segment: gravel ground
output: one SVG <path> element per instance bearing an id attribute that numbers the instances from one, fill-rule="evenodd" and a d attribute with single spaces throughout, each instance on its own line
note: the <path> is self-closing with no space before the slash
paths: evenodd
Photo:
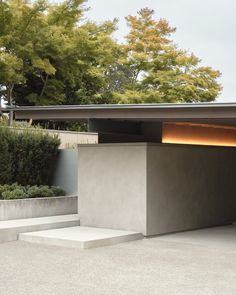
<path id="1" fill-rule="evenodd" d="M 236 225 L 170 235 L 137 241 L 106 247 L 87 250 L 38 245 L 20 241 L 0 244 L 0 295 L 104 295 L 133 295 L 137 294 L 154 295 L 236 295 Z"/>

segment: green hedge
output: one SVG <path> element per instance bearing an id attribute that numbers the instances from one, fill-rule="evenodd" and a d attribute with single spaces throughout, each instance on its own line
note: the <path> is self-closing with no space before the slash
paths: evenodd
<path id="1" fill-rule="evenodd" d="M 52 186 L 53 187 L 45 186 L 46 185 L 38 186 L 23 186 L 19 185 L 15 183 L 11 185 L 4 184 L 6 185 L 0 185 L 0 199 L 7 200 L 20 199 L 31 198 L 48 197 L 63 196 L 66 194 L 65 193 L 61 188 Z"/>
<path id="2" fill-rule="evenodd" d="M 40 131 L 27 131 L 18 132 L 13 129 L 10 129 L 6 127 L 0 127 L 0 184 L 6 184 L 19 183 L 22 185 L 33 185 L 50 184 L 49 180 L 51 175 L 51 167 L 58 152 L 58 148 L 60 141 L 55 135 L 54 137 Z"/>

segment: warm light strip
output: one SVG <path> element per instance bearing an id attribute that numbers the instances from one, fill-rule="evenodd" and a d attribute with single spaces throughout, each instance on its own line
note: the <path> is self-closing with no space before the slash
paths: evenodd
<path id="1" fill-rule="evenodd" d="M 167 122 L 163 124 L 172 124 L 184 126 L 191 126 L 200 127 L 211 128 L 215 128 L 231 130 L 236 130 L 236 127 L 234 126 L 223 125 L 207 124 L 199 123 L 183 122 L 174 122 L 176 123 L 171 122 Z"/>
<path id="2" fill-rule="evenodd" d="M 201 145 L 216 146 L 236 146 L 236 127 L 232 126 L 226 126 L 205 124 L 201 124 L 182 122 L 177 122 L 175 123 L 170 122 L 166 123 L 163 123 L 162 138 L 162 143 L 183 144 Z"/>

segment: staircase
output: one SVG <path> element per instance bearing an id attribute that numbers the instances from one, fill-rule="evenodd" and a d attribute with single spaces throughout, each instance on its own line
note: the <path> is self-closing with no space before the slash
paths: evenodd
<path id="1" fill-rule="evenodd" d="M 13 241 L 17 240 L 20 233 L 23 233 L 39 231 L 62 228 L 77 226 L 80 224 L 78 214 L 70 214 L 68 215 L 64 215 L 45 217 L 32 218 L 0 221 L 0 243 Z"/>
<path id="2" fill-rule="evenodd" d="M 0 221 L 0 243 L 9 242 L 19 240 L 47 245 L 51 245 L 84 249 L 97 247 L 114 245 L 120 243 L 142 239 L 143 235 L 137 232 L 102 228 L 80 226 L 80 222 L 78 214 L 67 214 L 69 215 L 64 215 L 45 217 L 9 220 L 5 221 Z"/>

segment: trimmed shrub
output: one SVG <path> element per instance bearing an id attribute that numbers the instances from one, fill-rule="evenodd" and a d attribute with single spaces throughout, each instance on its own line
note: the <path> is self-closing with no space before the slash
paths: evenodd
<path id="1" fill-rule="evenodd" d="M 23 199 L 28 197 L 27 193 L 22 189 L 18 188 L 16 189 L 15 189 L 11 191 L 7 190 L 9 191 L 4 191 L 2 194 L 2 198 L 5 200 L 19 199 Z"/>
<path id="2" fill-rule="evenodd" d="M 57 186 L 52 186 L 51 189 L 53 192 L 55 196 L 64 196 L 65 195 L 65 191 L 64 190 Z"/>
<path id="3" fill-rule="evenodd" d="M 19 199 L 29 198 L 50 197 L 61 196 L 65 196 L 65 193 L 61 188 L 52 186 L 53 187 L 45 186 L 47 185 L 35 186 L 23 186 L 19 185 L 15 183 L 11 185 L 0 185 L 0 199 L 8 200 Z"/>
<path id="4" fill-rule="evenodd" d="M 55 196 L 52 189 L 47 186 L 31 186 L 33 187 L 29 187 L 27 191 L 29 196 L 29 198 L 47 197 L 51 197 Z"/>
<path id="5" fill-rule="evenodd" d="M 58 152 L 58 148 L 60 141 L 57 136 L 53 136 L 41 131 L 35 131 L 33 132 L 29 130 L 18 132 L 13 129 L 10 129 L 6 127 L 0 127 L 0 184 L 11 184 L 16 182 L 22 185 L 36 185 L 48 184 L 50 183 L 49 179 L 51 175 L 51 169 L 54 160 Z"/>

